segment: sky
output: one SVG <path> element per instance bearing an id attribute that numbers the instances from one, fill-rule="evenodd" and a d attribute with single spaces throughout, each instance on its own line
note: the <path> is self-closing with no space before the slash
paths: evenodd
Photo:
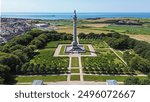
<path id="1" fill-rule="evenodd" d="M 79 12 L 150 12 L 150 0 L 1 0 L 1 12 L 71 12 L 76 9 Z"/>

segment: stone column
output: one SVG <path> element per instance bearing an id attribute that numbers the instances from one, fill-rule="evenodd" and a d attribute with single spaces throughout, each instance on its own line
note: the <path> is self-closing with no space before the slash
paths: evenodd
<path id="1" fill-rule="evenodd" d="M 77 25 L 77 19 L 76 10 L 74 10 L 73 25 L 73 46 L 77 46 L 78 42 L 77 41 L 77 27 L 76 29 Z"/>

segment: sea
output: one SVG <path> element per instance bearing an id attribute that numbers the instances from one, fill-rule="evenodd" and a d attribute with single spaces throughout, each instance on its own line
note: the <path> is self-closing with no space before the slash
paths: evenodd
<path id="1" fill-rule="evenodd" d="M 2 17 L 0 18 L 16 18 L 31 19 L 35 19 L 50 20 L 68 19 L 72 19 L 73 13 L 50 13 L 46 12 L 46 13 L 25 12 L 1 12 L 0 16 Z M 150 18 L 150 12 L 148 13 L 133 13 L 135 12 L 131 13 L 132 12 L 128 13 L 114 13 L 110 12 L 112 13 L 106 12 L 107 13 L 102 12 L 104 13 L 100 12 L 96 12 L 98 13 L 77 13 L 78 19 L 82 19 L 97 18 Z"/>

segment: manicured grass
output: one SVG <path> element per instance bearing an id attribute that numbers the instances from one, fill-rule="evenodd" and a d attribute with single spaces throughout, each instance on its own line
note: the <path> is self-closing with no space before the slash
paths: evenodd
<path id="1" fill-rule="evenodd" d="M 94 75 L 96 76 L 92 75 L 84 75 L 84 80 L 87 81 L 97 81 L 95 82 L 99 81 L 104 82 L 107 80 L 117 80 L 118 82 L 122 82 L 127 78 L 130 76 L 98 76 Z M 136 76 L 141 79 L 145 79 L 148 77 L 142 76 Z"/>
<path id="2" fill-rule="evenodd" d="M 66 81 L 67 80 L 67 76 L 63 75 L 65 76 L 22 76 L 24 77 L 20 76 L 16 77 L 16 79 L 14 79 L 18 82 L 17 83 L 29 82 L 33 82 L 33 80 L 43 80 L 45 82 L 53 82 L 62 81 Z"/>
<path id="3" fill-rule="evenodd" d="M 78 57 L 72 57 L 71 67 L 79 67 L 79 61 Z"/>
<path id="4" fill-rule="evenodd" d="M 71 81 L 80 81 L 80 76 L 78 75 L 71 75 Z"/>
<path id="5" fill-rule="evenodd" d="M 71 73 L 79 73 L 79 69 L 71 69 Z"/>
<path id="6" fill-rule="evenodd" d="M 69 40 L 62 40 L 60 41 L 52 41 L 48 43 L 47 44 L 46 48 L 55 48 L 59 45 L 57 44 L 70 44 L 72 42 Z"/>
<path id="7" fill-rule="evenodd" d="M 60 51 L 59 55 L 66 55 L 68 53 L 65 53 L 65 46 L 62 46 Z"/>

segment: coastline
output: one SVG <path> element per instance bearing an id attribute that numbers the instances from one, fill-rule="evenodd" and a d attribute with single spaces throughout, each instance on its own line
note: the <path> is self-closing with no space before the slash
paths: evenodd
<path id="1" fill-rule="evenodd" d="M 41 20 L 68 20 L 72 18 L 72 13 L 46 13 L 30 12 L 29 13 L 27 12 L 2 12 L 1 14 L 1 18 L 15 18 L 30 19 L 35 20 L 33 19 L 38 20 L 38 19 Z M 150 18 L 150 12 L 145 12 L 147 13 L 143 12 L 139 13 L 136 12 L 134 13 L 135 12 L 131 13 L 132 12 L 126 13 L 128 12 L 122 13 L 124 12 L 116 13 L 110 13 L 104 12 L 100 13 L 96 13 L 92 12 L 94 13 L 79 13 L 78 15 L 78 19 L 88 19 L 103 18 Z"/>

